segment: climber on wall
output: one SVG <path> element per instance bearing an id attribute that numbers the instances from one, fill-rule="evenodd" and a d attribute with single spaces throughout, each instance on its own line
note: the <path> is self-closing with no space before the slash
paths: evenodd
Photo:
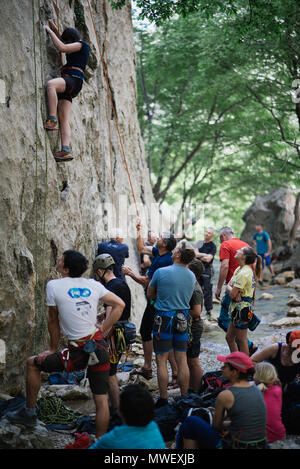
<path id="1" fill-rule="evenodd" d="M 66 64 L 62 66 L 61 73 L 61 77 L 49 80 L 46 87 L 47 91 L 48 105 L 48 116 L 43 128 L 47 130 L 58 130 L 56 114 L 58 114 L 59 126 L 61 138 L 61 150 L 54 155 L 56 162 L 69 161 L 73 159 L 69 146 L 70 144 L 71 131 L 69 122 L 72 102 L 72 98 L 76 97 L 81 90 L 83 82 L 83 75 L 88 59 L 90 48 L 85 42 L 81 40 L 79 32 L 74 28 L 69 27 L 64 30 L 61 36 L 59 36 L 59 31 L 53 20 L 49 19 L 49 23 L 50 27 L 46 25 L 44 30 L 49 34 L 54 45 L 59 52 L 66 54 Z"/>

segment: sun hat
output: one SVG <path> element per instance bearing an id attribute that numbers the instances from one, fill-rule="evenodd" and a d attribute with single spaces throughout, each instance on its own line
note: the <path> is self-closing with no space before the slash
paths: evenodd
<path id="1" fill-rule="evenodd" d="M 254 367 L 254 365 L 252 361 L 249 357 L 249 356 L 242 352 L 236 351 L 237 352 L 233 352 L 226 356 L 220 355 L 217 356 L 217 360 L 229 364 L 240 371 L 246 372 L 248 370 Z"/>

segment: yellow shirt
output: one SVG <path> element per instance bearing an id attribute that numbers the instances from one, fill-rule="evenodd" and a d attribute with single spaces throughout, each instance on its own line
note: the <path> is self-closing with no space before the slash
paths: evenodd
<path id="1" fill-rule="evenodd" d="M 248 265 L 244 265 L 243 267 L 238 267 L 235 271 L 232 278 L 232 283 L 233 287 L 239 288 L 242 296 L 246 297 L 250 297 L 252 299 L 255 286 L 255 280 L 252 268 Z M 243 300 L 240 304 L 241 309 L 244 307 L 249 306 L 249 302 L 243 302 Z M 235 301 L 231 301 L 231 311 L 235 310 L 236 303 Z"/>

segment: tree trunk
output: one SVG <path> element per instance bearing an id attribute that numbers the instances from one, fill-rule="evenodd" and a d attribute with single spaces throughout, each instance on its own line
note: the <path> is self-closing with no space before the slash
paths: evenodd
<path id="1" fill-rule="evenodd" d="M 288 243 L 289 247 L 293 248 L 295 243 L 296 239 L 297 230 L 300 224 L 300 191 L 297 196 L 294 211 L 294 217 L 295 215 L 294 222 L 292 228 L 290 232 L 289 239 Z"/>

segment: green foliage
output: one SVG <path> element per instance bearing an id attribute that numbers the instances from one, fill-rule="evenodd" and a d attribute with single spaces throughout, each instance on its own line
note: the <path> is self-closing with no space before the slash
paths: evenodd
<path id="1" fill-rule="evenodd" d="M 292 80 L 299 77 L 299 4 L 289 0 L 255 0 L 246 2 L 242 1 L 230 2 L 230 14 L 214 2 L 210 3 L 211 9 L 203 15 L 204 2 L 200 2 L 199 11 L 185 18 L 181 17 L 169 20 L 155 30 L 136 30 L 138 60 L 138 111 L 141 128 L 146 147 L 148 165 L 152 176 L 154 194 L 157 200 L 172 203 L 176 201 L 206 203 L 214 219 L 230 220 L 237 230 L 241 231 L 241 216 L 257 194 L 263 194 L 276 187 L 285 186 L 295 188 L 299 185 L 300 151 L 299 132 L 300 106 L 291 101 Z"/>

